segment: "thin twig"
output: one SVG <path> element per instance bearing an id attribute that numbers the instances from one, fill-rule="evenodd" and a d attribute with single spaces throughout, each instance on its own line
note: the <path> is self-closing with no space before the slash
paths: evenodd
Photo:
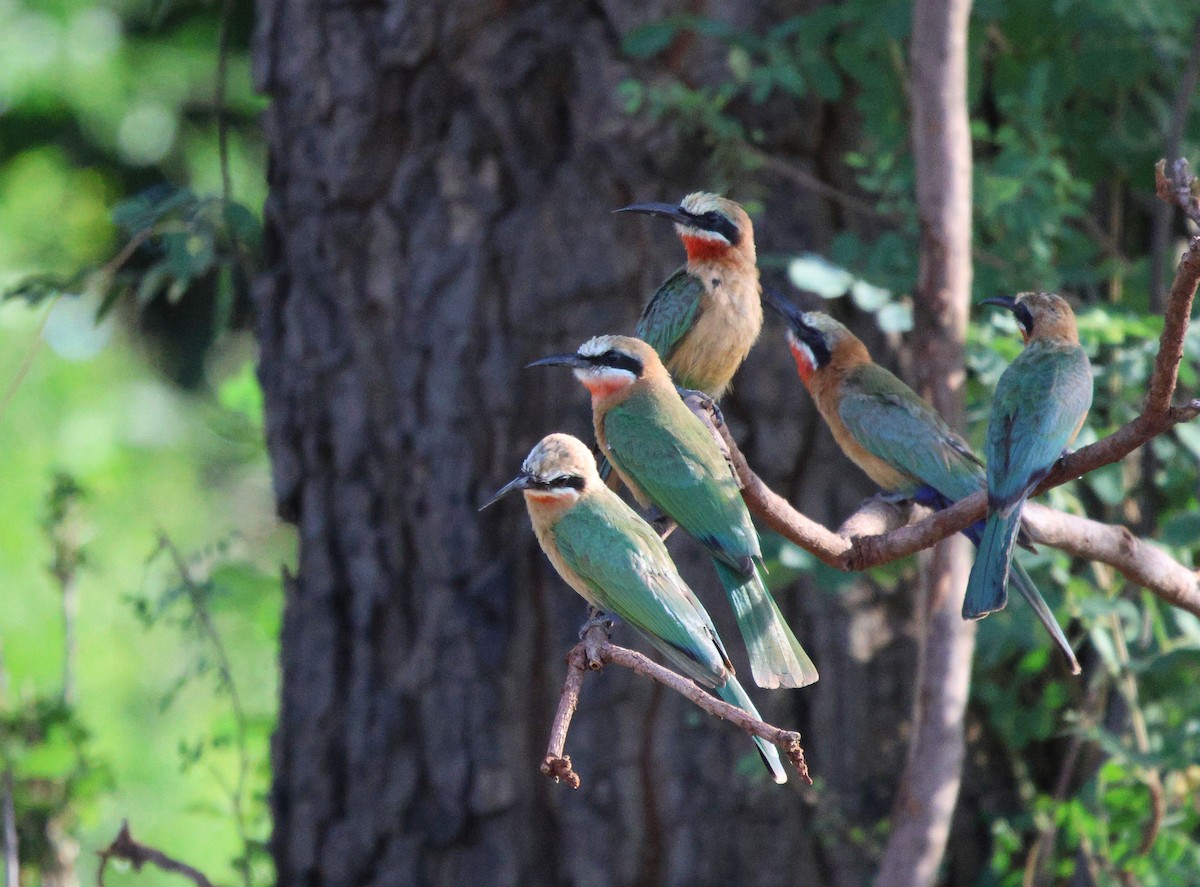
<path id="1" fill-rule="evenodd" d="M 1183 138 L 1200 71 L 1200 15 L 1194 23 L 1192 44 L 1187 61 L 1177 84 L 1177 89 L 1172 105 L 1164 145 L 1166 156 L 1171 157 L 1178 156 L 1182 146 Z M 1164 282 L 1166 258 L 1170 243 L 1174 207 L 1167 203 L 1160 203 L 1153 214 L 1151 237 L 1150 292 L 1150 307 L 1152 311 L 1162 310 Z"/>
<path id="2" fill-rule="evenodd" d="M 136 841 L 131 835 L 127 819 L 112 842 L 106 849 L 96 852 L 101 860 L 97 873 L 97 887 L 105 887 L 104 875 L 110 858 L 128 861 L 136 871 L 140 871 L 143 865 L 150 863 L 164 871 L 180 874 L 192 880 L 197 887 L 213 887 L 212 883 L 200 870 L 171 857 L 159 850 Z"/>
<path id="3" fill-rule="evenodd" d="M 1117 684 L 1128 708 L 1135 747 L 1140 754 L 1148 755 L 1151 751 L 1148 727 L 1139 701 L 1137 678 L 1131 667 L 1131 661 L 1124 635 L 1124 627 L 1119 615 L 1114 611 L 1110 616 L 1114 650 L 1120 671 L 1117 677 Z M 1158 770 L 1151 767 L 1138 768 L 1151 797 L 1151 814 L 1144 827 L 1142 840 L 1136 851 L 1137 855 L 1145 855 L 1153 846 L 1161 829 L 1166 810 L 1164 787 Z"/>
<path id="4" fill-rule="evenodd" d="M 0 421 L 2 421 L 13 399 L 32 367 L 34 361 L 44 341 L 44 334 L 52 309 L 60 296 L 54 296 L 51 300 L 50 305 L 40 321 L 32 339 L 32 343 L 22 360 L 14 376 L 6 388 L 3 396 L 0 400 Z"/>
<path id="5" fill-rule="evenodd" d="M 170 555 L 190 600 L 202 630 L 216 654 L 218 672 L 221 683 L 228 694 L 235 721 L 236 739 L 238 750 L 238 774 L 235 788 L 229 794 L 237 831 L 244 848 L 250 847 L 250 838 L 244 814 L 244 798 L 249 775 L 249 758 L 247 742 L 247 719 L 233 675 L 231 662 L 220 634 L 213 622 L 206 603 L 201 595 L 200 586 L 192 575 L 188 564 L 182 553 L 165 532 L 159 531 L 160 546 Z M 240 867 L 245 884 L 250 884 L 250 873 L 247 865 L 243 863 Z"/>
<path id="6" fill-rule="evenodd" d="M 1086 741 L 1086 728 L 1099 723 L 1102 719 L 1107 698 L 1108 674 L 1104 671 L 1098 671 L 1090 678 L 1083 703 L 1079 707 L 1078 729 L 1073 732 L 1050 797 L 1057 804 L 1061 804 L 1067 798 L 1078 762 Z M 1043 876 L 1053 855 L 1059 828 L 1057 818 L 1050 817 L 1044 828 L 1040 831 L 1031 848 L 1025 864 L 1022 887 L 1035 887 L 1046 880 Z"/>
<path id="7" fill-rule="evenodd" d="M 568 672 L 552 726 L 550 742 L 541 766 L 541 772 L 576 789 L 582 784 L 568 757 L 563 754 L 568 730 L 579 699 L 584 674 L 589 670 L 599 670 L 609 663 L 619 665 L 651 679 L 682 695 L 710 714 L 729 721 L 745 732 L 776 745 L 807 783 L 812 783 L 800 742 L 801 734 L 772 726 L 739 708 L 714 697 L 691 680 L 654 662 L 638 652 L 612 644 L 603 626 L 593 625 L 584 632 L 582 640 L 568 654 Z"/>
<path id="8" fill-rule="evenodd" d="M 6 887 L 20 887 L 19 840 L 16 826 L 13 775 L 11 767 L 4 770 L 2 782 L 3 797 L 0 803 L 2 807 L 6 882 Z"/>

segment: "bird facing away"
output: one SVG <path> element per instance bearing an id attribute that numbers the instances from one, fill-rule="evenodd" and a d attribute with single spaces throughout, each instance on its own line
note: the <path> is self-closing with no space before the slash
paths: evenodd
<path id="1" fill-rule="evenodd" d="M 1091 405 L 1093 386 L 1090 363 L 1079 341 L 1074 313 L 1065 299 L 1050 293 L 1021 293 L 1014 298 L 1000 297 L 985 299 L 984 304 L 1001 305 L 1014 313 L 1026 347 L 1000 377 L 993 399 L 986 440 L 988 515 L 967 587 L 963 613 L 965 618 L 978 618 L 1005 606 L 1012 555 L 1024 502 L 1078 435 Z"/>
<path id="2" fill-rule="evenodd" d="M 873 362 L 864 343 L 839 322 L 821 312 L 804 312 L 771 293 L 769 302 L 788 322 L 787 340 L 802 380 L 843 452 L 886 492 L 906 496 L 938 510 L 986 488 L 985 468 L 967 444 L 924 399 L 888 370 Z M 1073 673 L 1080 671 L 1077 660 L 1054 615 L 1019 562 L 1013 566 L 1016 585 L 1067 658 Z M 978 546 L 984 526 L 982 521 L 963 532 Z"/>
<path id="3" fill-rule="evenodd" d="M 595 434 L 601 450 L 642 507 L 656 506 L 708 550 L 730 601 L 746 644 L 754 680 L 761 687 L 803 687 L 817 680 L 818 673 L 786 622 L 762 579 L 762 556 L 758 537 L 729 465 L 704 423 L 685 405 L 653 347 L 636 338 L 603 335 L 585 342 L 575 354 L 547 357 L 529 365 L 568 365 L 591 394 Z"/>
<path id="4" fill-rule="evenodd" d="M 511 491 L 522 490 L 537 540 L 562 579 L 592 606 L 631 625 L 685 675 L 761 721 L 761 717 L 739 682 L 709 615 L 678 572 L 658 534 L 600 480 L 593 455 L 583 442 L 567 434 L 551 434 L 538 443 L 524 461 L 520 475 L 495 494 L 485 507 Z M 775 783 L 788 781 L 776 747 L 759 738 L 753 738 Z"/>
<path id="5" fill-rule="evenodd" d="M 658 354 L 678 386 L 703 392 L 718 401 L 759 335 L 762 324 L 762 310 L 752 222 L 738 203 L 709 193 L 699 192 L 687 195 L 678 206 L 662 203 L 633 204 L 616 211 L 649 214 L 673 221 L 687 253 L 687 262 L 661 285 L 645 307 L 636 328 L 637 337 L 647 342 Z"/>

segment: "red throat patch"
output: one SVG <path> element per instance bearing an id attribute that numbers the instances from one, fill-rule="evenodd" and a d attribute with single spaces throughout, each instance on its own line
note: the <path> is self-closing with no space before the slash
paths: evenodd
<path id="1" fill-rule="evenodd" d="M 681 240 L 687 252 L 688 262 L 721 260 L 725 258 L 732 247 L 721 239 L 685 235 L 681 235 Z"/>
<path id="2" fill-rule="evenodd" d="M 588 389 L 594 401 L 604 399 L 622 390 L 632 383 L 632 379 L 616 377 L 590 376 L 582 380 L 582 384 Z"/>
<path id="3" fill-rule="evenodd" d="M 807 385 L 812 374 L 815 369 L 815 365 L 811 357 L 811 353 L 808 348 L 797 342 L 789 338 L 788 344 L 795 361 L 798 373 L 803 382 Z"/>

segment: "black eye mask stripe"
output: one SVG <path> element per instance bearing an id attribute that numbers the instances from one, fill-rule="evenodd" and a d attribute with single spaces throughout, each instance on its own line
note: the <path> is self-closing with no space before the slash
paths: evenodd
<path id="1" fill-rule="evenodd" d="M 701 215 L 695 216 L 698 227 L 721 235 L 732 245 L 736 245 L 740 242 L 741 234 L 740 229 L 721 213 L 714 211 L 710 211 Z"/>
<path id="2" fill-rule="evenodd" d="M 551 489 L 568 488 L 582 491 L 585 485 L 585 480 L 582 476 L 574 475 L 561 475 L 547 480 L 543 480 L 535 477 L 531 477 L 530 482 L 530 487 L 538 489 Z"/>
<path id="3" fill-rule="evenodd" d="M 1022 303 L 1017 303 L 1014 309 L 1014 314 L 1017 320 L 1025 330 L 1027 334 L 1031 334 L 1034 327 L 1034 318 L 1028 307 Z"/>
<path id="4" fill-rule="evenodd" d="M 642 362 L 634 357 L 614 349 L 610 349 L 602 354 L 594 356 L 581 356 L 583 360 L 593 364 L 626 371 L 631 373 L 636 377 L 640 378 L 644 370 Z"/>

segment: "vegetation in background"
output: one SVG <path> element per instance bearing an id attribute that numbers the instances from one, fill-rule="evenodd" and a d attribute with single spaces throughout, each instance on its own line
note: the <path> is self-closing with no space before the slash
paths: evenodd
<path id="1" fill-rule="evenodd" d="M 135 0 L 112 7 L 76 0 L 0 4 L 0 289 L 18 298 L 0 307 L 0 489 L 0 586 L 7 591 L 1 613 L 0 768 L 15 797 L 23 863 L 30 878 L 75 865 L 90 880 L 94 849 L 106 845 L 127 816 L 140 837 L 230 883 L 270 883 L 265 802 L 267 742 L 274 716 L 279 564 L 292 544 L 273 522 L 251 345 L 244 336 L 246 271 L 257 249 L 263 158 L 245 48 L 250 4 L 232 5 L 224 108 L 216 103 L 220 12 L 213 5 Z M 1036 288 L 1064 290 L 1081 300 L 1080 330 L 1099 377 L 1087 435 L 1101 435 L 1136 414 L 1161 321 L 1149 313 L 1151 264 L 1172 259 L 1150 251 L 1151 183 L 1194 28 L 1186 3 L 981 1 L 972 18 L 972 97 L 976 160 L 976 295 Z M 1109 882 L 1132 874 L 1142 885 L 1181 883 L 1200 867 L 1200 708 L 1191 689 L 1200 679 L 1200 621 L 1126 587 L 1120 577 L 1047 549 L 1027 562 L 1098 664 L 1086 685 L 1049 676 L 1047 648 L 1028 612 L 1014 607 L 981 623 L 974 716 L 1003 751 L 1023 803 L 986 824 L 995 838 L 988 884 L 1019 885 L 1034 845 L 1047 872 L 1070 873 L 1078 847 Z M 901 0 L 848 0 L 753 33 L 710 19 L 677 16 L 629 35 L 630 55 L 652 60 L 687 35 L 724 47 L 729 77 L 717 86 L 687 85 L 665 74 L 621 86 L 625 106 L 701 135 L 712 149 L 711 187 L 772 171 L 781 149 L 771 122 L 847 101 L 859 112 L 859 146 L 844 158 L 865 194 L 826 256 L 766 256 L 803 288 L 873 314 L 887 333 L 907 330 L 917 231 L 904 85 L 910 6 Z M 1050 493 L 1050 504 L 1149 529 L 1182 560 L 1196 557 L 1200 435 L 1193 423 L 1153 441 L 1150 453 Z M 1009 319 L 977 317 L 970 349 L 972 432 L 981 437 L 989 391 L 1018 346 Z M 1200 335 L 1193 328 L 1180 385 L 1196 390 Z M 806 554 L 781 549 L 774 575 L 812 567 Z M 1195 157 L 1200 134 L 1191 115 L 1182 153 Z M 216 116 L 229 124 L 224 177 Z M 904 564 L 876 570 L 878 582 L 898 582 Z M 110 870 L 108 884 L 138 883 L 137 877 Z"/>
<path id="2" fill-rule="evenodd" d="M 1152 252 L 1153 165 L 1166 150 L 1180 74 L 1193 50 L 1194 10 L 1175 3 L 983 1 L 972 12 L 970 81 L 975 161 L 975 297 L 1037 289 L 1065 292 L 1079 302 L 1080 334 L 1096 372 L 1095 402 L 1079 447 L 1137 416 L 1162 325 L 1151 292 L 1151 264 L 1173 265 L 1174 254 Z M 1192 690 L 1200 675 L 1200 620 L 1133 588 L 1104 565 L 1074 563 L 1060 552 L 1045 549 L 1025 562 L 1076 640 L 1085 639 L 1093 664 L 1089 682 L 1054 678 L 1045 641 L 1028 610 L 1014 606 L 980 623 L 972 715 L 1003 750 L 1021 803 L 982 826 L 994 834 L 992 865 L 984 883 L 1014 887 L 1026 882 L 1026 865 L 1064 878 L 1084 863 L 1102 883 L 1178 884 L 1200 871 L 1200 807 L 1195 802 L 1200 752 L 1200 707 Z M 709 18 L 679 15 L 629 34 L 624 49 L 636 59 L 654 59 L 686 40 L 724 48 L 728 77 L 716 85 L 691 85 L 664 74 L 622 84 L 626 111 L 669 120 L 712 147 L 711 176 L 727 183 L 785 174 L 775 150 L 780 129 L 765 122 L 801 108 L 809 120 L 820 120 L 822 104 L 851 102 L 859 116 L 858 145 L 842 158 L 866 195 L 833 194 L 855 223 L 836 237 L 826 255 L 763 256 L 763 266 L 786 268 L 792 285 L 827 300 L 846 299 L 892 334 L 912 326 L 907 297 L 916 277 L 917 230 L 907 116 L 905 55 L 911 14 L 903 0 L 851 0 L 788 19 L 759 34 Z M 1048 504 L 1147 532 L 1185 563 L 1194 563 L 1200 538 L 1200 432 L 1193 422 L 1152 441 L 1148 451 L 1049 493 Z M 992 388 L 1021 345 L 1011 317 L 977 313 L 969 348 L 968 419 L 975 444 L 981 444 Z M 815 566 L 813 558 L 784 542 L 771 578 L 782 583 Z M 1179 386 L 1194 392 L 1200 373 L 1200 333 L 1190 330 Z M 1183 156 L 1200 146 L 1199 99 L 1186 104 Z M 875 571 L 877 581 L 894 584 L 912 564 Z"/>
<path id="3" fill-rule="evenodd" d="M 0 8 L 0 289 L 10 298 L 0 306 L 0 485 L 6 497 L 0 516 L 0 636 L 5 682 L 0 700 L 0 765 L 14 785 L 23 884 L 92 882 L 97 858 L 127 817 L 141 839 L 199 865 L 220 883 L 271 884 L 267 837 L 268 736 L 274 723 L 280 563 L 292 558 L 292 540 L 274 521 L 252 341 L 245 331 L 249 270 L 258 249 L 257 213 L 264 197 L 263 152 L 246 48 L 251 5 L 194 3 L 153 1 L 94 6 L 86 0 L 36 0 Z M 148 879 L 113 864 L 105 877 L 111 887 Z M 230 49 L 219 65 L 218 47 L 224 40 Z M 224 153 L 216 124 L 225 121 Z"/>

